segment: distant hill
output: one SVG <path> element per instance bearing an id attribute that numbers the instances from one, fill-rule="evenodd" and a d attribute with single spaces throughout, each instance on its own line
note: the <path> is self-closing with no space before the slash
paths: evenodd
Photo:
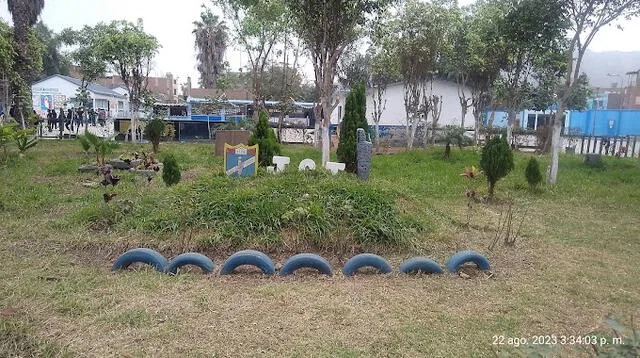
<path id="1" fill-rule="evenodd" d="M 587 51 L 582 62 L 581 71 L 587 73 L 592 87 L 611 88 L 612 83 L 622 81 L 623 88 L 627 85 L 628 77 L 625 73 L 632 71 L 636 71 L 640 69 L 640 51 L 626 52 L 615 51 L 599 52 Z M 623 77 L 610 77 L 606 74 L 617 74 Z"/>

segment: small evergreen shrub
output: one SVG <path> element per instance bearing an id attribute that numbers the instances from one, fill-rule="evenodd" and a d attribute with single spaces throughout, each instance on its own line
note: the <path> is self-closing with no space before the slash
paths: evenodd
<path id="1" fill-rule="evenodd" d="M 151 141 L 152 145 L 152 149 L 153 153 L 157 153 L 160 141 L 164 133 L 165 128 L 165 124 L 163 120 L 159 118 L 155 118 L 147 123 L 144 129 L 144 135 Z"/>
<path id="2" fill-rule="evenodd" d="M 162 178 L 166 186 L 171 186 L 176 184 L 180 182 L 181 176 L 180 169 L 175 158 L 172 154 L 166 154 L 163 160 L 163 169 Z"/>
<path id="3" fill-rule="evenodd" d="M 493 137 L 485 146 L 482 151 L 481 156 L 480 166 L 485 174 L 489 185 L 489 191 L 488 195 L 490 199 L 493 198 L 495 185 L 498 180 L 506 176 L 514 167 L 513 154 L 505 138 L 503 137 Z"/>
<path id="4" fill-rule="evenodd" d="M 341 125 L 339 143 L 337 150 L 337 155 L 338 161 L 346 164 L 346 171 L 355 173 L 357 168 L 357 128 L 363 128 L 368 134 L 368 123 L 366 117 L 366 97 L 364 83 L 361 82 L 354 87 L 346 98 L 345 109 L 345 113 Z"/>
<path id="5" fill-rule="evenodd" d="M 542 174 L 540 171 L 539 163 L 536 159 L 532 157 L 528 162 L 525 172 L 525 176 L 532 192 L 535 190 L 536 186 L 542 182 Z"/>
<path id="6" fill-rule="evenodd" d="M 249 140 L 249 146 L 257 144 L 259 147 L 258 158 L 260 166 L 264 167 L 272 165 L 272 156 L 281 154 L 280 147 L 277 141 L 274 131 L 270 128 L 268 120 L 268 114 L 264 111 L 260 111 L 258 123 Z"/>

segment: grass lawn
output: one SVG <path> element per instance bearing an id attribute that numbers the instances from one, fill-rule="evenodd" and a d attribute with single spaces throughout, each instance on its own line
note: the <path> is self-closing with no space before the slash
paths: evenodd
<path id="1" fill-rule="evenodd" d="M 467 200 L 463 195 L 470 181 L 458 175 L 467 167 L 479 164 L 478 150 L 454 150 L 451 159 L 444 161 L 442 149 L 375 156 L 370 181 L 361 183 L 350 175 L 300 174 L 293 170 L 283 175 L 231 180 L 222 176 L 222 158 L 213 157 L 213 144 L 162 143 L 159 151 L 173 153 L 182 169 L 182 183 L 167 189 L 158 177 L 151 182 L 127 172 L 113 191 L 119 194 L 107 207 L 102 201 L 103 189 L 86 187 L 83 183 L 101 179 L 94 175 L 77 173 L 78 165 L 90 162 L 76 142 L 42 141 L 24 157 L 0 168 L 0 255 L 3 267 L 0 273 L 0 357 L 10 356 L 305 357 L 489 357 L 528 354 L 527 348 L 492 344 L 499 337 L 612 335 L 604 317 L 611 314 L 626 328 L 640 312 L 640 160 L 604 158 L 604 168 L 586 168 L 579 156 L 561 156 L 558 185 L 530 193 L 523 174 L 529 155 L 516 153 L 516 170 L 496 184 L 496 202 L 474 204 L 470 226 L 467 222 Z M 292 254 L 304 251 L 320 253 L 331 262 L 336 273 L 332 278 L 305 271 L 287 278 L 266 277 L 249 268 L 231 276 L 203 275 L 195 270 L 172 277 L 141 267 L 113 274 L 109 269 L 115 258 L 128 249 L 142 246 L 154 248 L 169 257 L 192 250 L 207 254 L 219 268 L 228 255 L 239 249 L 255 248 L 267 251 L 279 265 Z M 454 274 L 406 276 L 397 273 L 398 264 L 415 255 L 429 256 L 443 265 L 452 253 L 468 249 L 483 252 L 492 263 L 492 276 L 478 275 L 466 280 Z M 392 264 L 395 273 L 384 276 L 366 273 L 345 279 L 340 272 L 343 263 L 354 254 L 367 251 L 380 254 Z M 515 247 L 499 245 L 492 251 L 488 250 L 508 201 L 525 217 Z M 291 156 L 291 170 L 305 157 L 320 161 L 320 152 L 308 147 L 284 146 L 283 155 Z M 553 356 L 592 356 L 594 351 L 586 344 L 555 345 Z M 280 213 L 304 204 L 304 219 L 284 223 Z M 114 155 L 151 148 L 126 144 Z M 476 184 L 481 193 L 488 191 L 481 177 Z M 224 218 L 226 212 L 233 212 L 233 219 Z M 541 169 L 550 161 L 542 157 Z"/>

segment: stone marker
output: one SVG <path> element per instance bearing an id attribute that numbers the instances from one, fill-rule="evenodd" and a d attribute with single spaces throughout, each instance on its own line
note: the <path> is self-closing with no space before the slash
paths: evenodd
<path id="1" fill-rule="evenodd" d="M 315 170 L 316 166 L 315 162 L 311 159 L 305 159 L 301 161 L 299 165 L 299 169 L 300 171 L 309 170 Z"/>
<path id="2" fill-rule="evenodd" d="M 602 155 L 593 153 L 591 154 L 586 154 L 585 157 L 585 164 L 591 167 L 597 167 L 601 165 L 601 156 Z"/>
<path id="3" fill-rule="evenodd" d="M 344 171 L 345 169 L 345 163 L 329 162 L 327 162 L 326 167 L 333 175 L 335 175 L 339 172 L 337 171 Z"/>
<path id="4" fill-rule="evenodd" d="M 373 147 L 372 142 L 366 140 L 365 130 L 361 128 L 357 128 L 357 137 L 358 141 L 357 146 L 357 174 L 361 180 L 366 181 L 370 175 L 372 154 L 372 149 Z"/>
<path id="5" fill-rule="evenodd" d="M 267 173 L 275 173 L 275 167 L 273 166 L 267 166 L 266 169 Z"/>
<path id="6" fill-rule="evenodd" d="M 276 172 L 283 172 L 288 164 L 290 164 L 290 157 L 280 156 L 273 156 L 273 164 L 277 167 L 275 168 Z"/>
<path id="7" fill-rule="evenodd" d="M 258 145 L 248 146 L 241 144 L 232 146 L 226 143 L 224 145 L 224 163 L 225 171 L 228 176 L 239 176 L 243 177 L 256 175 L 258 158 Z"/>

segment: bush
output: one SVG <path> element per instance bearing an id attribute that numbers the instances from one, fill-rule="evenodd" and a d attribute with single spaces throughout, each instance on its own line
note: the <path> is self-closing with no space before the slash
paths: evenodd
<path id="1" fill-rule="evenodd" d="M 542 174 L 540 171 L 539 163 L 536 159 L 532 157 L 528 162 L 525 172 L 525 176 L 532 192 L 535 190 L 536 186 L 542 182 Z"/>
<path id="2" fill-rule="evenodd" d="M 152 149 L 153 153 L 157 153 L 160 141 L 164 133 L 165 128 L 165 124 L 163 120 L 159 118 L 155 118 L 147 123 L 144 129 L 144 135 L 151 141 L 152 145 Z"/>
<path id="3" fill-rule="evenodd" d="M 163 169 L 162 178 L 166 186 L 171 186 L 176 184 L 180 182 L 181 176 L 180 169 L 175 158 L 172 154 L 166 154 L 163 160 Z"/>
<path id="4" fill-rule="evenodd" d="M 259 162 L 259 165 L 264 167 L 272 165 L 272 156 L 280 154 L 280 147 L 278 143 L 274 132 L 269 125 L 267 112 L 261 111 L 259 115 L 259 121 L 252 135 L 249 140 L 249 145 L 253 145 L 258 144 L 259 148 L 258 158 Z"/>
<path id="5" fill-rule="evenodd" d="M 368 134 L 368 123 L 366 117 L 366 97 L 363 83 L 359 83 L 354 87 L 346 98 L 345 109 L 345 113 L 341 124 L 339 144 L 337 150 L 337 155 L 338 161 L 346 164 L 346 171 L 355 173 L 357 168 L 357 128 L 363 128 Z"/>
<path id="6" fill-rule="evenodd" d="M 489 184 L 489 198 L 493 198 L 495 185 L 498 180 L 506 176 L 514 167 L 513 154 L 505 138 L 503 137 L 493 137 L 485 146 L 482 151 L 481 156 L 480 166 L 484 172 Z"/>
<path id="7" fill-rule="evenodd" d="M 451 148 L 451 144 L 456 144 L 461 150 L 464 143 L 464 139 L 465 129 L 459 126 L 455 125 L 447 125 L 443 130 L 441 136 L 446 145 L 445 150 L 445 158 L 450 158 Z"/>

